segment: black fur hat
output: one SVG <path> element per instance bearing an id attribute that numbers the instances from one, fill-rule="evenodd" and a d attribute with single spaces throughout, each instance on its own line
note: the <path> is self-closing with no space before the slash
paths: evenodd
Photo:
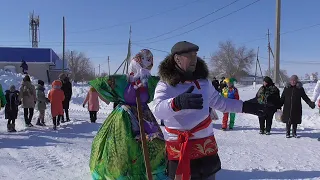
<path id="1" fill-rule="evenodd" d="M 44 81 L 40 80 L 38 80 L 38 84 L 42 86 L 44 86 Z"/>

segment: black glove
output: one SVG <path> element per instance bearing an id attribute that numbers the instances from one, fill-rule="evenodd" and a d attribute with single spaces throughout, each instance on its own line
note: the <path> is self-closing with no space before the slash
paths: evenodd
<path id="1" fill-rule="evenodd" d="M 85 104 L 83 104 L 83 109 L 85 106 Z"/>
<path id="2" fill-rule="evenodd" d="M 310 101 L 308 104 L 310 108 L 315 109 L 316 105 L 315 106 L 315 102 Z"/>
<path id="3" fill-rule="evenodd" d="M 202 94 L 195 94 L 191 92 L 194 90 L 194 86 L 191 86 L 188 90 L 174 98 L 173 101 L 174 106 L 174 110 L 177 111 L 184 109 L 202 109 L 203 107 L 203 101 Z"/>
<path id="4" fill-rule="evenodd" d="M 259 116 L 260 117 L 267 116 L 265 115 L 270 114 L 276 112 L 277 108 L 276 106 L 268 104 L 261 104 L 252 100 L 248 100 L 248 101 L 243 102 L 243 105 L 242 112 Z"/>

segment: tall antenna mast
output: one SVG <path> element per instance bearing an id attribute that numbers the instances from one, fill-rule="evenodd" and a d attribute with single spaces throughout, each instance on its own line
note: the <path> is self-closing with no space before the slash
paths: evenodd
<path id="1" fill-rule="evenodd" d="M 29 21 L 29 31 L 31 35 L 32 39 L 31 41 L 32 43 L 32 47 L 34 48 L 38 48 L 38 42 L 40 42 L 40 32 L 39 28 L 40 20 L 39 16 L 34 16 L 34 10 L 31 14 L 30 12 Z M 39 37 L 39 41 L 38 39 Z"/>
<path id="2" fill-rule="evenodd" d="M 125 62 L 124 68 L 123 71 L 123 75 L 126 71 L 126 74 L 128 74 L 129 62 L 130 64 L 131 56 L 131 33 L 132 35 L 131 24 L 130 27 L 129 36 L 128 49 L 127 56 Z"/>

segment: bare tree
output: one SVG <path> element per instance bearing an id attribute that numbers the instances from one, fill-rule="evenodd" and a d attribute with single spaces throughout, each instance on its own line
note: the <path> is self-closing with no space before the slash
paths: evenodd
<path id="1" fill-rule="evenodd" d="M 90 60 L 84 53 L 75 51 L 73 51 L 71 52 L 69 49 L 65 54 L 65 58 L 68 62 L 68 65 L 71 71 L 71 77 L 75 82 L 91 80 L 95 78 L 95 76 L 93 70 L 92 62 Z"/>
<path id="2" fill-rule="evenodd" d="M 280 69 L 280 80 L 284 82 L 284 83 L 288 81 L 289 81 L 289 77 L 286 70 Z M 271 76 L 270 78 L 274 79 L 274 68 L 271 68 Z M 265 75 L 269 75 L 269 70 L 266 70 L 265 73 Z"/>
<path id="3" fill-rule="evenodd" d="M 313 74 L 312 72 L 313 80 L 318 80 L 318 72 L 314 72 Z"/>
<path id="4" fill-rule="evenodd" d="M 219 77 L 223 76 L 228 77 L 240 78 L 248 74 L 254 61 L 255 55 L 255 53 L 253 49 L 248 49 L 244 46 L 237 47 L 231 42 L 233 41 L 227 41 L 225 42 L 220 42 L 219 45 L 219 50 L 216 52 L 211 56 L 211 62 L 213 66 L 213 68 L 212 75 L 215 76 Z"/>
<path id="5" fill-rule="evenodd" d="M 307 80 L 310 79 L 310 75 L 307 73 L 306 73 L 304 78 Z"/>

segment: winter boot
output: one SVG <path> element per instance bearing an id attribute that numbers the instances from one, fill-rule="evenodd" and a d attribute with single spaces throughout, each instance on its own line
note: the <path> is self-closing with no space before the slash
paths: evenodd
<path id="1" fill-rule="evenodd" d="M 15 128 L 15 124 L 11 124 L 11 129 L 12 127 L 11 132 L 17 132 Z"/>
<path id="2" fill-rule="evenodd" d="M 264 130 L 260 130 L 259 134 L 265 134 Z"/>
<path id="3" fill-rule="evenodd" d="M 57 128 L 57 121 L 56 117 L 53 117 L 53 129 L 56 130 Z"/>
<path id="4" fill-rule="evenodd" d="M 12 130 L 11 126 L 12 128 L 11 124 L 7 124 L 7 132 L 11 132 L 11 128 Z"/>
<path id="5" fill-rule="evenodd" d="M 44 121 L 44 119 L 42 119 L 41 122 L 42 126 L 46 126 L 46 125 Z"/>
<path id="6" fill-rule="evenodd" d="M 271 133 L 269 132 L 264 133 L 267 135 L 271 135 Z"/>
<path id="7" fill-rule="evenodd" d="M 61 116 L 59 114 L 58 117 L 56 121 L 56 126 L 59 126 L 60 124 L 60 120 Z M 63 117 L 63 116 L 62 115 L 62 117 Z"/>
<path id="8" fill-rule="evenodd" d="M 67 109 L 65 110 L 66 118 L 66 122 L 69 122 L 70 121 L 69 114 L 69 110 Z"/>
<path id="9" fill-rule="evenodd" d="M 43 126 L 42 123 L 41 124 L 39 117 L 36 124 L 36 125 L 41 126 Z"/>
<path id="10" fill-rule="evenodd" d="M 61 116 L 61 123 L 65 123 L 65 120 L 64 120 L 64 115 Z M 59 117 L 58 118 L 59 119 Z M 60 121 L 59 121 L 60 122 Z M 60 124 L 60 123 L 59 123 Z"/>

